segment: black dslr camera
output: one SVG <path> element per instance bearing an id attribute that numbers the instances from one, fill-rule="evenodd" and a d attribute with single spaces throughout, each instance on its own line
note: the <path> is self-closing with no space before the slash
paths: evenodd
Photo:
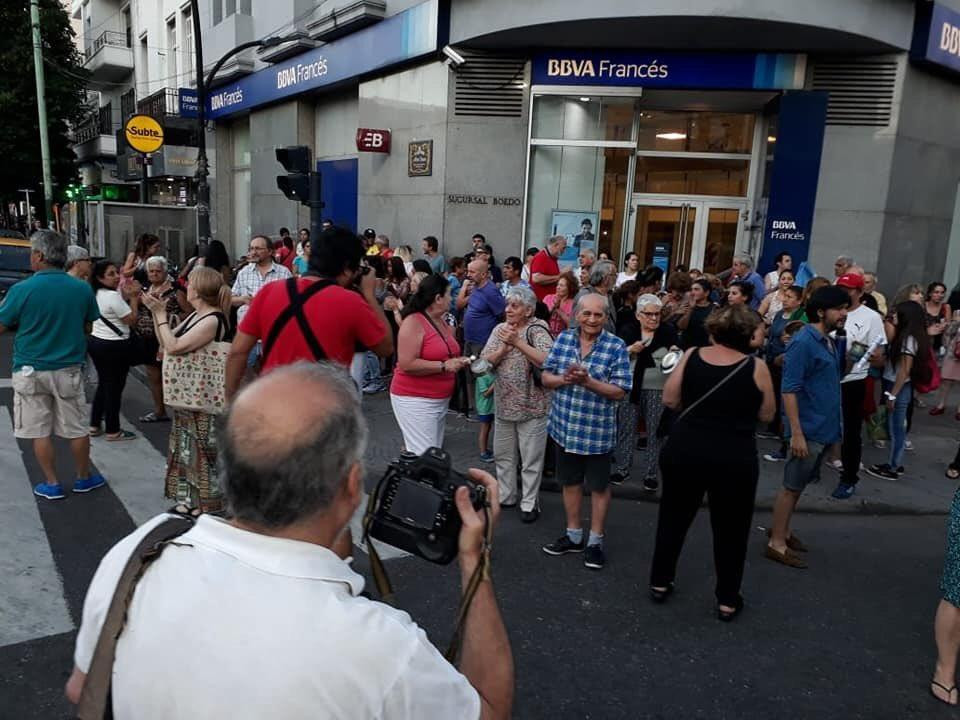
<path id="1" fill-rule="evenodd" d="M 434 447 L 427 450 L 420 456 L 405 452 L 390 466 L 378 485 L 374 495 L 369 522 L 369 536 L 437 564 L 449 564 L 458 554 L 458 538 L 462 523 L 453 495 L 460 486 L 469 488 L 471 503 L 479 511 L 486 502 L 486 488 L 452 469 L 449 453 Z"/>

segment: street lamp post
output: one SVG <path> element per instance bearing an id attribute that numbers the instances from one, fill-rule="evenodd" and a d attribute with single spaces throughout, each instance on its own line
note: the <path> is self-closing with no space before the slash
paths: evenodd
<path id="1" fill-rule="evenodd" d="M 201 256 L 205 251 L 211 238 L 210 223 L 210 192 L 208 183 L 209 167 L 206 149 L 205 124 L 205 116 L 207 92 L 216 74 L 229 59 L 238 53 L 253 47 L 273 47 L 282 43 L 302 37 L 300 33 L 285 37 L 274 36 L 241 44 L 224 54 L 214 65 L 205 80 L 203 73 L 202 39 L 198 4 L 200 0 L 190 0 L 196 59 L 196 77 L 198 108 L 198 155 L 196 177 L 197 183 L 198 249 Z"/>

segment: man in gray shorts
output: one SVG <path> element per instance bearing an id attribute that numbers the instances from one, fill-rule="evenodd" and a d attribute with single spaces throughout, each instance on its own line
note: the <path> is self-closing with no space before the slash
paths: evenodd
<path id="1" fill-rule="evenodd" d="M 811 323 L 793 336 L 787 348 L 783 368 L 782 391 L 784 413 L 786 417 L 785 434 L 790 446 L 790 455 L 784 469 L 783 486 L 775 501 L 770 539 L 765 551 L 767 558 L 795 568 L 806 568 L 808 563 L 796 553 L 805 552 L 807 548 L 790 530 L 790 520 L 800 496 L 808 483 L 819 476 L 819 467 L 827 448 L 842 438 L 841 382 L 843 359 L 830 336 L 831 332 L 843 327 L 850 301 L 847 291 L 840 287 L 828 286 L 814 292 L 807 304 L 806 311 Z"/>
<path id="2" fill-rule="evenodd" d="M 65 497 L 54 467 L 53 433 L 69 440 L 76 470 L 73 492 L 87 492 L 105 485 L 103 477 L 89 473 L 89 440 L 82 368 L 86 355 L 89 326 L 100 316 L 91 285 L 63 272 L 67 257 L 67 242 L 63 236 L 49 230 L 38 230 L 31 238 L 31 266 L 35 275 L 12 286 L 0 307 L 0 332 L 16 332 L 13 351 L 14 433 L 17 438 L 33 439 L 35 457 L 47 480 L 33 488 L 36 495 L 52 500 Z"/>

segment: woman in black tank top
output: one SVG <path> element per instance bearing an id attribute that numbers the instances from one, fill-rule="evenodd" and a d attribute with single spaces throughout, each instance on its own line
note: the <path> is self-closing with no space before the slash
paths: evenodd
<path id="1" fill-rule="evenodd" d="M 714 345 L 689 350 L 664 387 L 664 404 L 680 413 L 660 457 L 663 485 L 651 578 L 651 598 L 661 603 L 672 593 L 677 563 L 687 532 L 706 493 L 713 532 L 717 581 L 716 592 L 719 620 L 731 621 L 743 606 L 740 589 L 758 479 L 758 466 L 754 432 L 757 420 L 768 422 L 776 410 L 769 369 L 751 355 L 750 341 L 761 320 L 757 314 L 742 306 L 729 306 L 712 314 L 706 325 Z"/>

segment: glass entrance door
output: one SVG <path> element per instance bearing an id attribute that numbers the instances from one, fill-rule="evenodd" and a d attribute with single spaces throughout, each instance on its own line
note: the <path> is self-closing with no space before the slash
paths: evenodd
<path id="1" fill-rule="evenodd" d="M 654 265 L 662 268 L 667 274 L 681 264 L 688 269 L 698 268 L 707 273 L 717 273 L 730 268 L 741 232 L 741 226 L 745 203 L 734 201 L 689 200 L 670 198 L 636 198 L 633 207 L 633 237 L 629 245 L 640 257 L 642 266 Z"/>

